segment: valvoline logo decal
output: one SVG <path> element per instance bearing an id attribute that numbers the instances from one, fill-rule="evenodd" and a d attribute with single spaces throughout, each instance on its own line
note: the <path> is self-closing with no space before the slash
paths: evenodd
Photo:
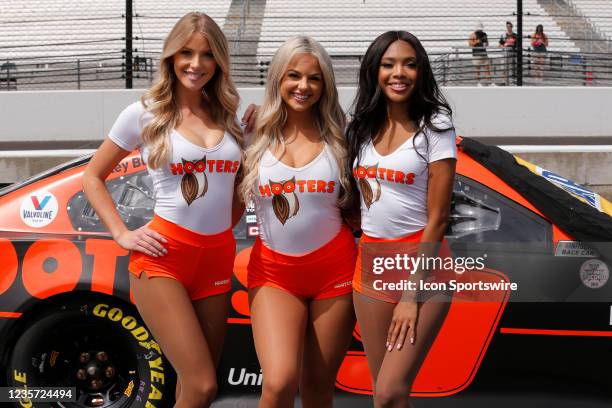
<path id="1" fill-rule="evenodd" d="M 44 209 L 51 198 L 51 195 L 47 195 L 43 198 L 42 202 L 40 202 L 37 196 L 32 196 L 30 197 L 34 206 L 37 211 L 41 211 Z"/>
<path id="2" fill-rule="evenodd" d="M 23 199 L 20 209 L 20 217 L 25 224 L 34 228 L 40 228 L 50 224 L 56 217 L 58 212 L 58 202 L 54 195 L 48 192 L 44 192 L 31 195 Z"/>

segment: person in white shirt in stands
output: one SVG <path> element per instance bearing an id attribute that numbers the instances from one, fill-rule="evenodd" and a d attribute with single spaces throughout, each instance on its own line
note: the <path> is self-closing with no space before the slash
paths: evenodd
<path id="1" fill-rule="evenodd" d="M 354 237 L 343 221 L 341 209 L 350 202 L 350 171 L 346 163 L 347 152 L 344 134 L 344 114 L 340 107 L 330 58 L 320 44 L 308 37 L 299 36 L 286 41 L 277 51 L 270 64 L 264 100 L 256 118 L 254 134 L 246 153 L 245 175 L 241 190 L 246 201 L 254 199 L 259 227 L 259 236 L 252 249 L 248 269 L 248 281 L 251 319 L 256 350 L 264 375 L 260 408 L 292 407 L 299 387 L 302 406 L 306 408 L 331 408 L 333 401 L 336 375 L 349 345 L 355 321 L 353 309 L 351 282 L 355 263 L 356 249 Z"/>
<path id="2" fill-rule="evenodd" d="M 214 20 L 202 13 L 192 12 L 181 18 L 166 38 L 160 59 L 159 78 L 139 101 L 129 106 L 121 113 L 87 168 L 83 179 L 85 194 L 119 246 L 132 251 L 129 266 L 131 290 L 137 308 L 178 375 L 175 408 L 209 407 L 215 397 L 217 388 L 216 373 L 225 334 L 236 245 L 231 228 L 241 217 L 244 207 L 234 194 L 241 164 L 242 133 L 236 118 L 239 96 L 230 76 L 229 50 L 226 38 Z M 121 159 L 136 149 L 140 150 L 152 179 L 156 200 L 153 222 L 133 231 L 126 228 L 104 183 L 105 179 Z"/>
<path id="3" fill-rule="evenodd" d="M 375 407 L 410 407 L 409 395 L 414 379 L 444 320 L 449 308 L 448 293 L 409 291 L 389 293 L 378 290 L 372 278 L 373 263 L 369 264 L 363 250 L 370 246 L 391 242 L 414 247 L 414 257 L 422 253 L 427 256 L 436 256 L 438 243 L 442 242 L 449 219 L 451 195 L 454 181 L 456 158 L 456 139 L 451 117 L 452 111 L 436 84 L 426 52 L 416 36 L 404 31 L 389 31 L 379 36 L 369 47 L 362 61 L 353 118 L 348 127 L 349 158 L 359 190 L 362 237 L 360 241 L 353 283 L 355 308 L 372 379 Z M 420 268 L 409 278 L 415 282 L 443 277 L 439 271 Z M 377 280 L 395 276 L 374 271 Z"/>

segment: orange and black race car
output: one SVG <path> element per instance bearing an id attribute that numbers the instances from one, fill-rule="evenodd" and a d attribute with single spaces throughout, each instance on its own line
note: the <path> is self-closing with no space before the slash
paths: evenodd
<path id="1" fill-rule="evenodd" d="M 612 262 L 612 205 L 598 195 L 562 177 L 518 159 L 503 151 L 466 138 L 458 140 L 458 161 L 448 238 L 455 256 L 480 254 L 487 258 L 485 269 L 460 275 L 458 282 L 504 281 L 516 283 L 517 290 L 499 289 L 479 300 L 473 293 L 462 301 L 453 302 L 447 318 L 416 379 L 412 392 L 416 407 L 516 407 L 609 407 L 612 402 L 612 285 L 609 281 Z M 22 407 L 161 407 L 172 406 L 175 378 L 171 367 L 131 302 L 127 272 L 128 252 L 116 245 L 83 194 L 81 176 L 90 157 L 84 157 L 0 190 L 0 385 L 21 389 L 38 386 L 76 387 L 75 402 L 33 402 L 24 397 L 13 404 Z M 224 355 L 218 372 L 220 389 L 217 407 L 255 406 L 263 378 L 252 344 L 246 286 L 246 266 L 257 227 L 254 211 L 250 207 L 234 231 L 238 241 L 229 326 Z M 106 182 L 121 216 L 129 228 L 136 228 L 151 220 L 154 203 L 151 184 L 141 157 L 130 155 L 115 168 Z M 371 383 L 358 329 L 337 378 L 336 406 L 371 406 Z"/>

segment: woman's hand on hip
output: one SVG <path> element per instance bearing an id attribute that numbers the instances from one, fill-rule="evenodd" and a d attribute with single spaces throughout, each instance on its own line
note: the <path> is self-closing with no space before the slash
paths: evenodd
<path id="1" fill-rule="evenodd" d="M 138 251 L 150 256 L 157 257 L 165 255 L 167 251 L 161 243 L 167 243 L 167 241 L 162 235 L 146 226 L 144 226 L 134 231 L 125 230 L 114 239 L 124 249 L 129 250 Z"/>

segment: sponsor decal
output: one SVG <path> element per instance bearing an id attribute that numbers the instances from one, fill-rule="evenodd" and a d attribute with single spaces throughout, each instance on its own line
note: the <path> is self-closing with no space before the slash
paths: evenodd
<path id="1" fill-rule="evenodd" d="M 157 358 L 148 362 L 150 372 L 151 390 L 145 403 L 145 408 L 155 408 L 157 401 L 161 401 L 162 397 L 162 393 L 155 385 L 155 383 L 165 384 L 165 375 L 161 350 L 158 344 L 151 337 L 150 333 L 144 326 L 139 324 L 138 320 L 134 317 L 126 314 L 121 308 L 111 306 L 101 303 L 95 306 L 93 310 L 93 315 L 100 318 L 110 320 L 129 332 L 138 342 L 141 347 L 148 351 L 156 350 L 158 354 Z"/>
<path id="2" fill-rule="evenodd" d="M 255 213 L 255 205 L 254 201 L 249 201 L 249 202 L 246 206 L 246 213 L 249 214 Z"/>
<path id="3" fill-rule="evenodd" d="M 580 268 L 580 277 L 582 282 L 585 286 L 589 288 L 596 289 L 603 287 L 607 282 L 609 278 L 609 269 L 605 262 L 598 259 L 586 260 L 588 261 L 583 262 Z"/>
<path id="4" fill-rule="evenodd" d="M 23 372 L 19 372 L 15 369 L 13 372 L 13 377 L 16 383 L 23 384 L 18 386 L 22 388 L 21 389 L 25 390 L 24 396 L 27 396 L 27 373 Z M 20 407 L 27 408 L 31 408 L 33 405 L 32 401 L 28 397 L 19 399 L 18 403 Z"/>
<path id="5" fill-rule="evenodd" d="M 250 215 L 246 215 L 246 223 L 256 223 L 257 221 L 256 215 L 252 214 L 248 214 Z"/>
<path id="6" fill-rule="evenodd" d="M 23 222 L 27 225 L 34 228 L 41 228 L 47 226 L 56 218 L 58 211 L 58 202 L 54 195 L 49 192 L 41 192 L 43 193 L 34 194 L 27 197 L 22 201 L 20 209 L 20 216 Z"/>
<path id="7" fill-rule="evenodd" d="M 559 241 L 556 248 L 555 253 L 555 257 L 595 257 L 599 256 L 597 252 L 584 243 L 576 241 Z"/>
<path id="8" fill-rule="evenodd" d="M 136 170 L 140 168 L 145 166 L 144 160 L 140 156 L 136 157 L 129 158 L 119 163 L 111 172 L 114 173 L 127 174 L 129 170 Z"/>
<path id="9" fill-rule="evenodd" d="M 262 386 L 263 376 L 261 368 L 259 373 L 251 373 L 247 372 L 246 368 L 242 368 L 238 374 L 236 369 L 232 367 L 229 372 L 228 379 L 228 383 L 233 386 L 241 385 Z"/>
<path id="10" fill-rule="evenodd" d="M 131 380 L 126 388 L 124 392 L 124 395 L 129 398 L 130 397 L 131 397 L 134 386 L 134 384 L 133 380 Z"/>
<path id="11" fill-rule="evenodd" d="M 612 216 L 612 204 L 598 194 L 564 177 L 550 171 L 542 168 L 524 160 L 519 157 L 515 156 L 516 161 L 534 173 L 545 178 L 548 181 L 560 188 L 564 190 L 571 195 L 591 206 L 599 211 Z"/>
<path id="12" fill-rule="evenodd" d="M 249 237 L 258 236 L 259 234 L 258 230 L 258 226 L 249 226 L 248 229 L 248 235 Z"/>

